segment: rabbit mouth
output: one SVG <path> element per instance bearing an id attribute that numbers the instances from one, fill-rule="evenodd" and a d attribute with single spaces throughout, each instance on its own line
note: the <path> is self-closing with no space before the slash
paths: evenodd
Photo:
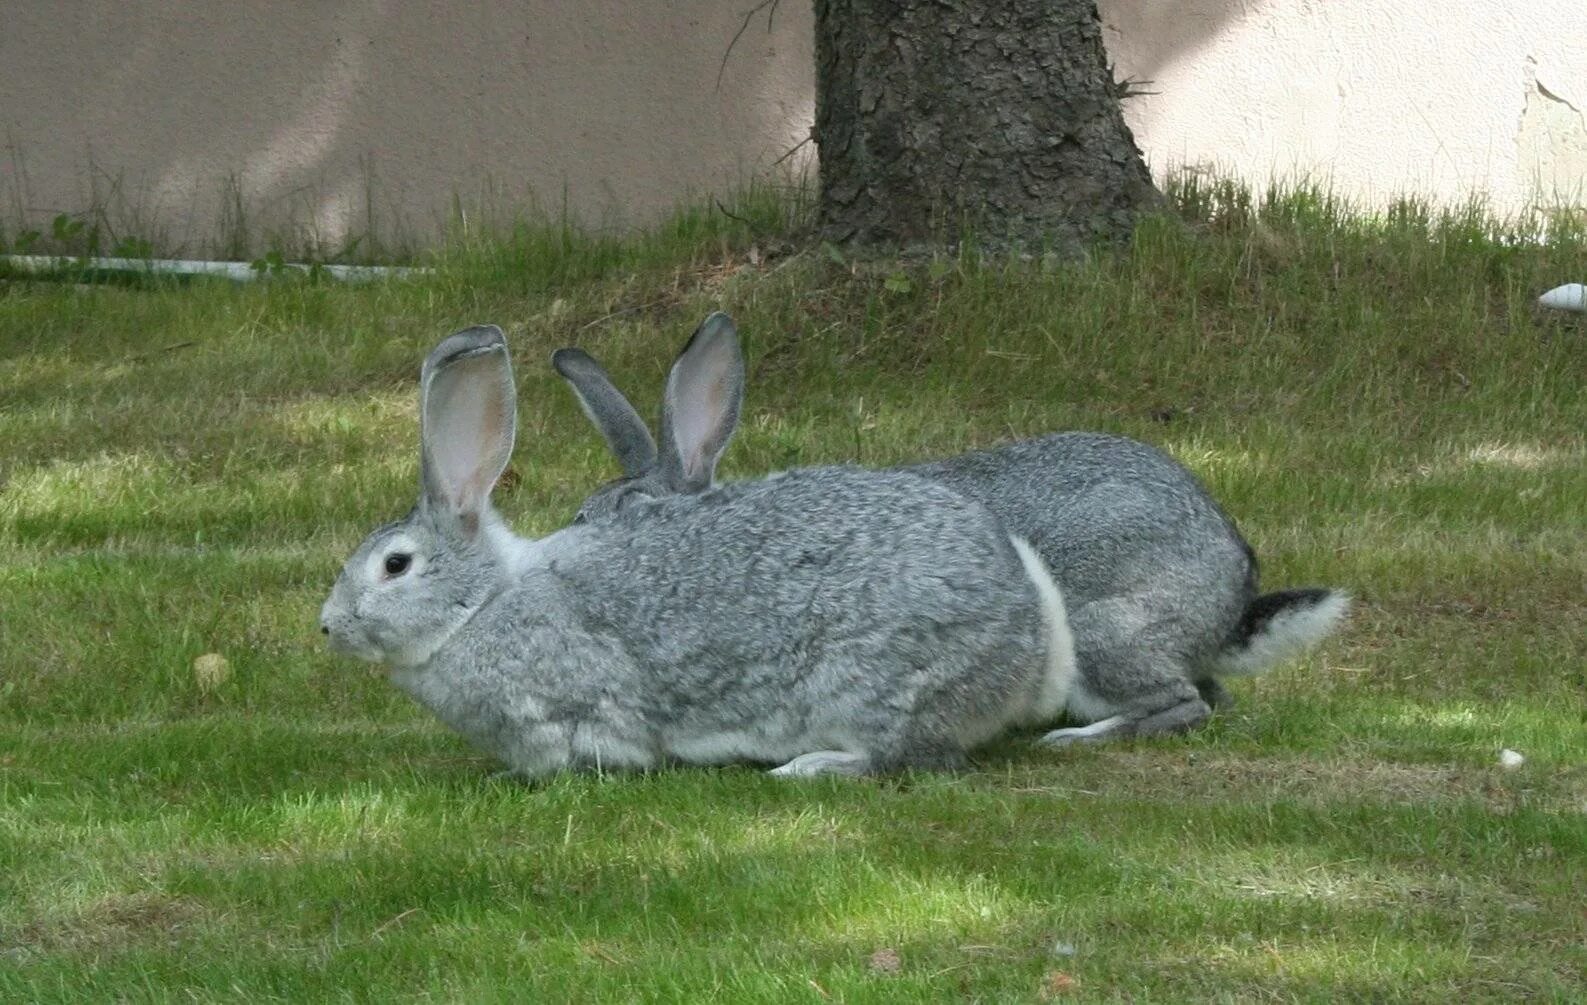
<path id="1" fill-rule="evenodd" d="M 327 635 L 330 650 L 335 653 L 372 663 L 383 663 L 386 655 L 367 639 L 358 634 L 331 630 Z"/>

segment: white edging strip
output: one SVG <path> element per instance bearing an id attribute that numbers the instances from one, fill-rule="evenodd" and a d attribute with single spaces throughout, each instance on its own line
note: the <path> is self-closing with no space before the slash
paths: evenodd
<path id="1" fill-rule="evenodd" d="M 249 262 L 123 258 L 82 258 L 32 255 L 0 255 L 0 262 L 22 272 L 34 274 L 79 270 L 144 273 L 193 276 L 213 276 L 241 282 L 255 281 L 284 269 L 306 274 L 316 269 L 333 278 L 346 282 L 364 282 L 406 278 L 429 274 L 431 270 L 419 268 L 336 264 L 311 265 L 300 263 L 285 263 L 257 271 Z"/>

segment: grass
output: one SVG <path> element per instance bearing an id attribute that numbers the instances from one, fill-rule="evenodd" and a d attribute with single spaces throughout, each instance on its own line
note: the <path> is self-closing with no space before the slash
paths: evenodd
<path id="1" fill-rule="evenodd" d="M 1587 327 L 1531 307 L 1537 291 L 1587 274 L 1587 236 L 1562 223 L 1540 242 L 1522 226 L 1406 205 L 1369 218 L 1311 191 L 1262 195 L 1184 182 L 1174 196 L 1189 225 L 1153 219 L 1124 254 L 1079 264 L 976 258 L 847 265 L 817 250 L 771 260 L 785 207 L 764 195 L 726 216 L 689 212 L 651 234 L 621 241 L 531 225 L 453 239 L 423 282 L 350 288 L 301 282 L 110 286 L 0 282 L 0 999 L 994 1001 L 1089 1000 L 1582 1000 L 1587 982 Z M 510 330 L 522 395 L 516 479 L 497 501 L 524 532 L 554 529 L 613 466 L 545 359 L 556 345 L 582 344 L 649 408 L 673 353 L 698 317 L 720 305 L 737 315 L 751 354 L 750 398 L 727 476 L 844 458 L 878 465 L 1065 427 L 1112 430 L 1163 445 L 1204 477 L 1262 555 L 1266 584 L 1347 586 L 1361 601 L 1353 626 L 1312 659 L 1236 685 L 1239 706 L 1193 737 L 1051 754 L 1009 740 L 961 775 L 789 784 L 744 768 L 559 779 L 532 790 L 489 778 L 492 768 L 376 676 L 322 651 L 314 614 L 343 557 L 372 525 L 403 512 L 416 486 L 415 372 L 426 348 L 452 328 L 488 319 Z M 213 651 L 230 661 L 224 679 L 194 674 L 194 658 Z M 1518 771 L 1496 766 L 1506 746 L 1528 757 Z"/>

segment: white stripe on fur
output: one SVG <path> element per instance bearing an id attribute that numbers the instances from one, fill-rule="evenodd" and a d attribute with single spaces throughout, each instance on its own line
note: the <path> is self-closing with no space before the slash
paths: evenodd
<path id="1" fill-rule="evenodd" d="M 1030 713 L 1029 725 L 1047 724 L 1057 719 L 1065 707 L 1075 682 L 1076 670 L 1075 646 L 1061 592 L 1043 561 L 1025 539 L 1011 535 L 1010 540 L 1038 594 L 1043 615 L 1047 664 L 1045 676 Z"/>

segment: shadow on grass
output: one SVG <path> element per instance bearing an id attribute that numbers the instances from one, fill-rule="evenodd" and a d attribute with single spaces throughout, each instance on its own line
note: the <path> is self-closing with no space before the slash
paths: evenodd
<path id="1" fill-rule="evenodd" d="M 1321 798 L 1183 784 L 1183 774 L 1153 771 L 1184 756 L 1167 744 L 1102 756 L 985 762 L 979 774 L 789 785 L 745 769 L 681 770 L 648 776 L 564 777 L 533 788 L 483 778 L 487 766 L 432 729 L 300 725 L 244 719 L 129 727 L 78 738 L 70 765 L 47 766 L 61 733 L 32 731 L 10 758 L 6 868 L 14 883 L 5 934 L 16 986 L 44 989 L 92 956 L 97 965 L 77 988 L 105 992 L 136 976 L 220 994 L 234 980 L 261 993 L 326 994 L 351 985 L 408 990 L 438 979 L 450 993 L 516 981 L 558 995 L 654 986 L 696 996 L 773 989 L 779 979 L 866 994 L 936 994 L 1031 995 L 1053 968 L 1070 972 L 1091 989 L 1134 994 L 1314 991 L 1327 987 L 1402 993 L 1416 985 L 1472 990 L 1501 979 L 1538 993 L 1569 986 L 1551 968 L 1581 955 L 1569 876 L 1587 861 L 1587 844 L 1573 821 L 1523 807 L 1500 813 L 1455 784 L 1448 798 L 1329 785 Z M 905 962 L 895 974 L 867 962 L 884 947 Z M 1053 955 L 1057 942 L 1075 945 L 1075 957 Z"/>

